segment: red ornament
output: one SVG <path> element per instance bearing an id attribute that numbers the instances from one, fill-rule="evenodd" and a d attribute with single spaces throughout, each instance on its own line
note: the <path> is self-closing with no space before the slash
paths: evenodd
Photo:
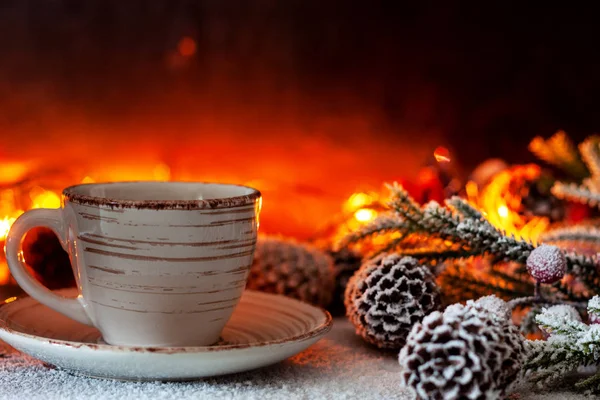
<path id="1" fill-rule="evenodd" d="M 527 269 L 530 275 L 537 281 L 541 283 L 548 284 L 554 283 L 560 280 L 565 275 L 566 269 L 566 259 L 564 255 L 558 247 L 549 245 L 541 245 L 533 250 L 527 259 Z"/>

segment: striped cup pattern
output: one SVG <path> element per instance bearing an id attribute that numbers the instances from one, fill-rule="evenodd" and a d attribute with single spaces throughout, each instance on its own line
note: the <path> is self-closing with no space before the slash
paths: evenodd
<path id="1" fill-rule="evenodd" d="M 66 196 L 64 207 L 64 215 L 68 229 L 68 248 L 82 297 L 88 315 L 107 343 L 130 346 L 201 346 L 215 343 L 238 303 L 244 290 L 256 243 L 260 202 L 260 196 L 240 202 L 213 203 L 199 207 L 183 207 L 178 203 L 163 202 L 159 207 L 117 206 L 113 203 L 86 201 Z"/>

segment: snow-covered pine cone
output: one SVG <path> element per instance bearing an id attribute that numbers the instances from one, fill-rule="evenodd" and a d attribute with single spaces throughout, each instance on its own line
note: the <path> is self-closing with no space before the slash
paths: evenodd
<path id="1" fill-rule="evenodd" d="M 319 306 L 326 307 L 331 301 L 334 285 L 333 261 L 330 256 L 316 248 L 305 244 L 298 243 L 293 240 L 273 237 L 259 237 L 250 271 L 247 288 L 272 293 L 286 295 Z"/>
<path id="2" fill-rule="evenodd" d="M 510 319 L 508 309 L 501 306 L 503 301 L 492 296 L 488 296 L 477 301 L 469 301 L 466 305 L 456 304 L 449 306 L 443 313 L 438 311 L 431 313 L 415 326 L 408 336 L 406 346 L 400 351 L 399 361 L 402 368 L 401 379 L 402 383 L 414 389 L 418 399 L 438 400 L 455 399 L 484 400 L 501 398 L 517 380 L 526 355 L 525 340 Z"/>
<path id="3" fill-rule="evenodd" d="M 362 263 L 362 258 L 360 254 L 348 249 L 343 249 L 338 251 L 329 251 L 328 254 L 333 258 L 334 262 L 333 266 L 335 279 L 335 287 L 332 301 L 328 307 L 328 309 L 332 315 L 338 316 L 345 315 L 344 294 L 349 280 L 360 267 Z"/>
<path id="4" fill-rule="evenodd" d="M 402 256 L 395 254 L 384 254 L 374 259 L 367 261 L 349 281 L 345 294 L 345 302 L 347 315 L 349 319 L 356 328 L 356 332 L 368 342 L 380 348 L 393 349 L 400 349 L 405 343 L 406 338 L 412 327 L 430 312 L 439 308 L 440 304 L 440 294 L 433 275 L 427 266 L 420 264 L 415 258 Z"/>

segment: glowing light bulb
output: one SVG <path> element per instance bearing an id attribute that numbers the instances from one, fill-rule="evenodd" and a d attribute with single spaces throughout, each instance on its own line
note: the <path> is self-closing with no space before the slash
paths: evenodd
<path id="1" fill-rule="evenodd" d="M 502 205 L 498 207 L 498 215 L 502 218 L 508 218 L 509 214 L 509 210 L 507 206 L 506 205 Z"/>
<path id="2" fill-rule="evenodd" d="M 355 219 L 361 222 L 367 222 L 372 220 L 376 217 L 377 213 L 373 210 L 364 208 L 357 210 L 354 215 Z"/>

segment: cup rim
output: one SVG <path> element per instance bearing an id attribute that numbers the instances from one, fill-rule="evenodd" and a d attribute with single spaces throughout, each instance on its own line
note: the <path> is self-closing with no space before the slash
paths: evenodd
<path id="1" fill-rule="evenodd" d="M 85 183 L 70 186 L 62 190 L 63 199 L 76 204 L 99 207 L 134 209 L 163 210 L 189 210 L 233 208 L 253 205 L 262 198 L 261 192 L 254 188 L 248 186 L 236 184 L 215 182 L 185 181 L 161 181 L 139 180 L 137 181 L 124 181 Z M 245 195 L 197 200 L 131 200 L 88 195 L 75 192 L 79 189 L 86 186 L 108 186 L 116 184 L 145 184 L 143 183 L 162 184 L 166 185 L 173 184 L 208 185 L 216 185 L 233 187 L 246 189 L 250 192 Z"/>

